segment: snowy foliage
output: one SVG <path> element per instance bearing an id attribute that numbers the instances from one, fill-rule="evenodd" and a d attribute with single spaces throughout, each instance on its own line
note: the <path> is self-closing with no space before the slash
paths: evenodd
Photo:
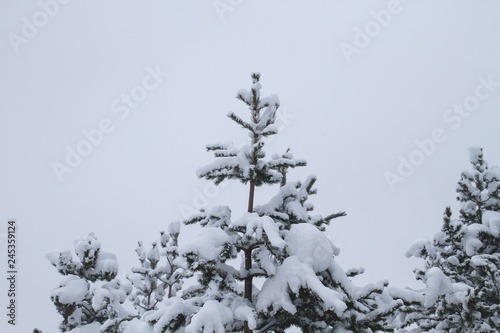
<path id="1" fill-rule="evenodd" d="M 53 291 L 51 297 L 58 311 L 63 317 L 63 321 L 60 326 L 61 331 L 68 331 L 74 329 L 87 328 L 90 332 L 113 333 L 130 331 L 130 326 L 138 326 L 130 323 L 136 318 L 141 318 L 160 310 L 163 300 L 175 296 L 182 286 L 183 279 L 190 275 L 178 254 L 178 239 L 180 231 L 180 222 L 173 222 L 168 227 L 168 233 L 160 232 L 160 240 L 153 242 L 151 249 L 145 249 L 140 241 L 136 250 L 141 266 L 133 268 L 127 279 L 131 282 L 122 283 L 116 276 L 118 271 L 118 263 L 114 255 L 100 251 L 101 245 L 94 234 L 90 234 L 86 239 L 78 239 L 75 243 L 75 250 L 78 260 L 73 257 L 70 251 L 48 253 L 47 257 L 60 273 L 65 275 L 58 288 Z M 91 327 L 98 327 L 97 332 Z"/>
<path id="2" fill-rule="evenodd" d="M 296 159 L 289 151 L 266 158 L 265 139 L 278 133 L 275 123 L 279 101 L 277 96 L 261 97 L 260 73 L 253 73 L 250 91 L 240 90 L 236 96 L 249 107 L 250 115 L 248 122 L 231 111 L 228 117 L 249 132 L 249 144 L 239 147 L 227 142 L 207 146 L 207 150 L 214 153 L 216 160 L 197 171 L 199 177 L 219 183 L 227 179 L 236 179 L 249 186 L 248 211 L 235 217 L 229 206 L 217 206 L 199 211 L 188 218 L 184 223 L 199 225 L 201 232 L 184 244 L 178 244 L 180 223 L 169 224 L 168 233 L 162 232 L 159 239 L 146 246 L 140 241 L 136 251 L 140 263 L 127 277 L 130 283 L 122 285 L 116 277 L 118 265 L 114 256 L 100 252 L 100 244 L 93 234 L 75 244 L 75 251 L 79 259 L 75 261 L 69 251 L 48 255 L 49 259 L 65 277 L 51 297 L 64 318 L 61 330 L 84 327 L 98 328 L 100 332 L 141 333 L 183 332 L 187 333 L 262 332 L 282 333 L 293 325 L 305 332 L 357 333 L 362 332 L 393 331 L 393 322 L 402 327 L 406 319 L 396 315 L 397 309 L 413 307 L 424 302 L 421 294 L 389 287 L 387 280 L 359 287 L 352 279 L 363 272 L 362 268 L 343 270 L 335 260 L 341 251 L 323 234 L 331 220 L 346 215 L 342 212 L 324 216 L 313 213 L 314 207 L 308 198 L 316 193 L 316 176 L 309 176 L 302 182 L 288 180 L 289 169 L 307 165 L 304 160 Z M 426 297 L 427 303 L 431 304 L 444 295 L 442 287 L 467 293 L 468 289 L 461 283 L 449 283 L 437 269 L 424 275 L 437 299 Z M 275 195 L 266 203 L 254 205 L 255 187 L 278 184 Z M 500 232 L 500 224 L 496 216 L 488 215 L 486 225 Z M 474 261 L 478 267 L 489 267 L 485 257 Z M 186 288 L 182 283 L 187 277 L 194 277 L 195 283 Z M 482 230 L 471 229 L 470 237 L 480 237 Z M 470 248 L 477 252 L 481 245 L 471 240 Z M 416 247 L 411 254 L 421 253 L 421 247 Z"/>
<path id="3" fill-rule="evenodd" d="M 283 175 L 281 171 L 284 168 L 292 168 L 306 165 L 305 160 L 297 160 L 287 156 L 279 157 L 275 156 L 270 160 L 265 160 L 264 139 L 277 133 L 277 128 L 274 124 L 276 119 L 276 112 L 279 107 L 279 100 L 276 95 L 260 98 L 261 85 L 259 81 L 260 73 L 253 73 L 252 78 L 252 83 L 250 91 L 242 89 L 237 94 L 237 98 L 243 101 L 250 108 L 250 121 L 245 121 L 233 112 L 228 113 L 228 117 L 244 128 L 249 131 L 250 143 L 240 148 L 235 147 L 233 143 L 219 143 L 206 146 L 207 150 L 213 152 L 216 158 L 212 163 L 198 169 L 197 173 L 199 177 L 215 180 L 216 185 L 226 179 L 237 179 L 244 183 L 253 182 L 257 187 L 266 184 L 272 184 L 281 182 Z"/>
<path id="4" fill-rule="evenodd" d="M 136 250 L 141 267 L 136 267 L 132 268 L 132 273 L 127 277 L 134 287 L 134 291 L 130 294 L 129 299 L 133 301 L 135 307 L 139 314 L 143 314 L 158 309 L 158 305 L 165 297 L 168 298 L 175 296 L 182 286 L 183 280 L 188 274 L 185 270 L 183 262 L 180 260 L 178 250 L 178 239 L 180 231 L 180 222 L 172 222 L 168 228 L 168 233 L 161 231 L 159 241 L 154 241 L 150 249 L 146 249 L 140 241 Z"/>
<path id="5" fill-rule="evenodd" d="M 104 325 L 102 332 L 113 332 L 125 318 L 129 318 L 132 314 L 125 310 L 122 305 L 131 289 L 129 285 L 122 285 L 119 279 L 115 278 L 118 271 L 118 264 L 116 258 L 113 254 L 100 251 L 101 245 L 95 235 L 91 233 L 87 237 L 76 240 L 74 248 L 77 258 L 74 258 L 70 251 L 61 252 L 57 251 L 50 252 L 46 256 L 53 266 L 57 268 L 58 272 L 65 276 L 61 281 L 58 287 L 52 292 L 51 297 L 58 311 L 63 317 L 63 321 L 60 325 L 61 331 L 67 331 L 77 327 L 96 322 Z"/>
<path id="6" fill-rule="evenodd" d="M 269 216 L 279 224 L 279 226 L 288 230 L 293 224 L 302 223 L 309 223 L 315 225 L 319 230 L 324 231 L 329 224 L 331 220 L 338 217 L 345 216 L 345 212 L 340 212 L 323 217 L 320 215 L 312 215 L 308 214 L 315 208 L 312 203 L 307 202 L 309 196 L 317 193 L 317 189 L 313 187 L 317 179 L 315 175 L 311 175 L 303 182 L 291 182 L 281 187 L 277 195 L 272 198 L 268 203 L 261 205 L 257 205 L 253 210 L 259 214 Z"/>
<path id="7" fill-rule="evenodd" d="M 196 221 L 204 226 L 205 231 L 186 245 L 180 246 L 180 253 L 187 258 L 190 268 L 198 273 L 199 286 L 189 289 L 174 313 L 168 310 L 163 318 L 155 319 L 165 325 L 159 332 L 170 332 L 166 327 L 184 327 L 187 333 L 193 325 L 200 330 L 207 327 L 223 327 L 220 332 L 241 331 L 245 320 L 252 329 L 278 332 L 293 325 L 316 332 L 323 332 L 329 328 L 348 328 L 356 332 L 369 329 L 390 329 L 386 319 L 403 303 L 386 290 L 386 281 L 360 288 L 354 285 L 350 278 L 359 271 L 351 269 L 349 277 L 335 261 L 334 257 L 339 254 L 339 249 L 332 244 L 314 223 L 308 223 L 308 215 L 302 223 L 286 224 L 282 221 L 295 220 L 285 212 L 277 222 L 266 214 L 246 213 L 238 219 L 232 219 L 229 208 L 215 207 L 191 218 Z M 261 291 L 254 285 L 252 302 L 244 298 L 244 288 L 241 282 L 249 276 L 265 278 Z M 249 270 L 244 265 L 245 253 L 252 249 L 252 263 Z M 240 252 L 242 265 L 237 269 L 228 262 L 237 258 Z M 217 309 L 228 315 L 222 317 L 217 311 L 211 316 L 200 315 Z M 278 204 L 273 211 L 280 211 L 281 202 L 273 199 Z M 211 318 L 205 327 L 201 318 Z"/>
<path id="8" fill-rule="evenodd" d="M 265 160 L 264 138 L 277 133 L 274 123 L 276 110 L 280 104 L 276 96 L 261 98 L 260 74 L 252 74 L 253 83 L 250 91 L 240 90 L 236 96 L 250 107 L 250 121 L 246 122 L 234 113 L 229 114 L 230 118 L 249 132 L 250 144 L 237 149 L 231 142 L 206 146 L 208 150 L 215 154 L 215 161 L 197 170 L 199 177 L 214 180 L 216 184 L 228 179 L 237 179 L 250 185 L 248 212 L 235 219 L 229 207 L 219 206 L 204 210 L 190 217 L 186 223 L 200 225 L 204 230 L 197 238 L 179 247 L 179 253 L 186 258 L 189 269 L 196 273 L 198 284 L 186 290 L 180 298 L 172 299 L 170 304 L 145 319 L 154 324 L 154 332 L 249 332 L 253 330 L 261 332 L 282 332 L 293 324 L 306 332 L 317 332 L 349 330 L 356 332 L 390 329 L 387 319 L 403 302 L 389 292 L 386 281 L 360 288 L 352 283 L 351 278 L 363 270 L 350 270 L 348 275 L 334 260 L 339 251 L 322 233 L 332 219 L 346 214 L 342 212 L 326 216 L 312 215 L 313 205 L 307 201 L 310 195 L 316 194 L 314 175 L 301 182 L 287 182 L 288 169 L 307 164 L 302 160 L 296 160 L 288 151 L 282 155 L 273 154 L 271 160 Z M 279 191 L 268 203 L 254 206 L 254 186 L 280 183 Z M 255 277 L 264 281 L 261 289 L 252 284 Z"/>
<path id="9" fill-rule="evenodd" d="M 460 218 L 452 219 L 452 213 L 449 207 L 445 211 L 442 229 L 431 241 L 419 240 L 408 250 L 407 255 L 425 259 L 425 268 L 416 270 L 416 277 L 426 284 L 422 305 L 418 307 L 408 307 L 402 317 L 405 324 L 418 323 L 421 330 L 432 332 L 498 332 L 500 328 L 500 208 L 500 170 L 496 167 L 489 167 L 483 158 L 482 148 L 469 148 L 472 170 L 463 171 L 457 187 L 458 195 L 457 199 L 460 203 Z"/>

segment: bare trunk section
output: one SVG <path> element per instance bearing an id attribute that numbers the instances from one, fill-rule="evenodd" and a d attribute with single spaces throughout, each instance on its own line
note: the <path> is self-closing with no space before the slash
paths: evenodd
<path id="1" fill-rule="evenodd" d="M 249 198 L 248 207 L 248 211 L 249 213 L 253 212 L 254 195 L 255 189 L 255 182 L 253 179 L 250 183 Z"/>
<path id="2" fill-rule="evenodd" d="M 252 284 L 253 276 L 246 276 L 244 284 L 244 297 L 252 303 Z M 255 188 L 255 182 L 253 179 L 250 183 L 249 197 L 248 210 L 249 213 L 253 212 L 253 208 Z M 252 266 L 252 256 L 251 258 L 252 251 L 252 247 L 244 251 L 245 259 L 245 269 L 248 275 Z M 248 322 L 245 322 L 244 333 L 251 333 L 252 331 L 248 326 Z"/>
<path id="3" fill-rule="evenodd" d="M 245 298 L 252 302 L 252 278 L 253 277 L 249 276 L 245 279 Z M 253 250 L 249 249 L 245 251 L 245 268 L 248 274 L 252 266 L 252 262 L 251 253 L 252 251 Z M 253 332 L 248 326 L 248 322 L 245 322 L 244 331 L 245 333 L 249 333 Z"/>

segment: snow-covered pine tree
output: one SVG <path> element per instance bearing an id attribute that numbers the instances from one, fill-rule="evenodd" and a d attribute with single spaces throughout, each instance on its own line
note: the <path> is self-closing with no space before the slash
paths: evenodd
<path id="1" fill-rule="evenodd" d="M 134 290 L 129 297 L 132 300 L 137 311 L 141 315 L 145 312 L 156 309 L 156 304 L 163 299 L 164 294 L 164 290 L 160 289 L 158 290 L 159 279 L 156 270 L 160 257 L 158 246 L 156 240 L 152 244 L 152 248 L 148 251 L 144 246 L 142 241 L 138 241 L 138 246 L 135 250 L 137 254 L 141 266 L 132 268 L 132 273 L 126 277 L 132 284 L 134 286 Z"/>
<path id="2" fill-rule="evenodd" d="M 417 323 L 419 327 L 418 332 L 489 332 L 500 332 L 500 171 L 498 167 L 489 167 L 483 156 L 482 148 L 472 147 L 469 150 L 472 169 L 462 172 L 457 188 L 458 195 L 457 199 L 460 203 L 460 215 L 458 219 L 452 219 L 452 212 L 450 208 L 446 208 L 441 232 L 437 233 L 432 241 L 421 240 L 414 243 L 408 251 L 406 255 L 425 259 L 425 268 L 416 270 L 416 278 L 426 284 L 423 306 L 407 308 L 402 316 L 405 324 Z"/>
<path id="3" fill-rule="evenodd" d="M 162 250 L 161 255 L 165 257 L 167 262 L 166 274 L 164 279 L 161 281 L 167 286 L 166 294 L 168 298 L 176 296 L 177 292 L 181 290 L 185 279 L 190 277 L 191 275 L 182 259 L 179 255 L 178 248 L 179 244 L 178 241 L 180 233 L 180 222 L 174 222 L 169 224 L 168 229 L 168 237 L 166 237 L 165 233 L 161 231 L 161 244 Z"/>
<path id="4" fill-rule="evenodd" d="M 115 255 L 101 251 L 101 245 L 94 234 L 90 233 L 86 238 L 77 239 L 74 244 L 74 250 L 78 259 L 74 258 L 70 251 L 54 251 L 45 255 L 51 264 L 56 267 L 59 273 L 65 276 L 58 287 L 51 293 L 51 298 L 55 305 L 58 312 L 63 316 L 63 320 L 59 327 L 62 332 L 68 331 L 74 328 L 95 322 L 102 324 L 106 323 L 105 332 L 118 332 L 111 327 L 117 327 L 124 318 L 128 318 L 131 314 L 120 306 L 125 301 L 128 288 L 122 286 L 119 280 L 115 278 L 118 271 L 118 263 Z"/>
<path id="5" fill-rule="evenodd" d="M 206 148 L 215 153 L 216 161 L 198 170 L 199 177 L 214 180 L 217 184 L 227 179 L 237 179 L 249 186 L 248 212 L 236 220 L 232 218 L 230 207 L 219 206 L 204 210 L 188 219 L 187 224 L 198 224 L 204 229 L 199 237 L 190 243 L 180 247 L 180 253 L 186 257 L 190 269 L 197 273 L 199 285 L 189 288 L 181 298 L 171 298 L 162 310 L 149 316 L 145 319 L 154 325 L 155 332 L 236 332 L 257 330 L 261 332 L 282 332 L 294 324 L 306 332 L 326 332 L 330 330 L 337 332 L 367 332 L 389 328 L 385 319 L 401 304 L 388 293 L 385 282 L 358 288 L 349 280 L 361 270 L 343 271 L 333 259 L 339 250 L 321 233 L 332 219 L 346 214 L 342 212 L 324 217 L 310 214 L 314 206 L 307 202 L 308 196 L 317 193 L 313 187 L 316 177 L 312 176 L 302 183 L 283 180 L 289 168 L 306 165 L 305 161 L 293 159 L 293 154 L 275 155 L 269 160 L 265 159 L 263 138 L 277 133 L 274 124 L 275 116 L 279 103 L 276 96 L 260 98 L 259 74 L 252 74 L 253 84 L 250 91 L 240 90 L 236 96 L 250 107 L 250 121 L 246 122 L 234 113 L 229 113 L 229 117 L 250 132 L 250 145 L 239 148 L 230 143 L 211 145 Z M 281 184 L 278 194 L 266 204 L 254 207 L 255 186 Z M 261 291 L 251 283 L 254 277 L 264 278 L 264 282 Z M 238 257 L 241 261 L 241 268 L 235 268 L 233 264 Z"/>
<path id="6" fill-rule="evenodd" d="M 134 287 L 134 289 L 129 298 L 134 304 L 140 316 L 158 309 L 158 305 L 165 298 L 173 297 L 182 286 L 184 278 L 188 277 L 188 271 L 182 268 L 183 265 L 180 260 L 178 252 L 178 239 L 180 232 L 180 222 L 171 222 L 168 227 L 168 233 L 160 232 L 160 240 L 152 242 L 152 248 L 148 250 L 144 247 L 142 242 L 139 242 L 136 250 L 141 266 L 132 268 L 132 273 L 127 277 Z"/>
<path id="7" fill-rule="evenodd" d="M 306 161 L 287 158 L 265 160 L 264 138 L 277 134 L 277 128 L 274 124 L 276 119 L 276 112 L 279 107 L 279 98 L 275 95 L 261 98 L 260 92 L 261 88 L 260 79 L 260 73 L 252 73 L 252 85 L 250 91 L 243 89 L 237 93 L 237 98 L 244 102 L 250 109 L 250 120 L 247 122 L 233 112 L 228 113 L 228 117 L 248 131 L 250 138 L 250 144 L 237 149 L 233 144 L 218 144 L 206 146 L 208 151 L 213 151 L 216 158 L 214 162 L 198 170 L 198 177 L 210 180 L 214 180 L 216 185 L 227 179 L 236 179 L 249 186 L 248 212 L 252 213 L 254 209 L 254 200 L 255 188 L 263 185 L 280 183 L 283 177 L 282 169 L 306 165 Z M 244 297 L 251 302 L 253 297 L 253 278 L 262 274 L 251 272 L 252 266 L 252 252 L 261 244 L 252 237 L 243 237 L 237 246 L 237 250 L 244 252 L 244 272 L 240 277 L 244 282 Z M 237 232 L 246 234 L 246 226 L 242 225 Z M 245 324 L 245 332 L 251 332 L 247 324 Z"/>

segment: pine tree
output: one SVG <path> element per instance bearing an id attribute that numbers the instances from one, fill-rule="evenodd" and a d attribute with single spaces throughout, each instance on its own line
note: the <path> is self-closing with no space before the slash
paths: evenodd
<path id="1" fill-rule="evenodd" d="M 307 165 L 305 161 L 288 158 L 265 160 L 264 138 L 277 134 L 277 129 L 274 124 L 276 119 L 276 112 L 279 107 L 279 98 L 275 95 L 262 98 L 260 94 L 261 87 L 259 73 L 252 73 L 252 85 L 250 91 L 242 89 L 237 94 L 237 98 L 244 102 L 250 109 L 250 121 L 245 121 L 233 112 L 228 113 L 229 118 L 248 131 L 251 139 L 250 144 L 239 149 L 231 144 L 217 144 L 207 146 L 207 150 L 213 152 L 216 158 L 214 162 L 198 170 L 198 177 L 210 180 L 214 180 L 216 185 L 227 179 L 237 179 L 245 184 L 249 184 L 248 212 L 253 214 L 255 188 L 267 184 L 275 184 L 281 182 L 283 175 L 280 169 Z M 259 276 L 259 273 L 251 273 L 252 265 L 252 252 L 262 243 L 250 237 L 243 237 L 235 250 L 244 252 L 244 272 L 240 278 L 244 280 L 244 297 L 251 303 L 253 296 L 253 278 Z M 246 233 L 246 226 L 240 226 L 238 233 Z M 249 325 L 245 323 L 245 332 L 250 332 Z M 232 258 L 229 256 L 226 260 Z"/>
<path id="2" fill-rule="evenodd" d="M 160 240 L 152 242 L 152 248 L 148 250 L 144 248 L 143 243 L 139 242 L 136 250 L 141 266 L 132 268 L 132 273 L 128 277 L 134 287 L 134 291 L 130 294 L 129 299 L 133 301 L 134 305 L 141 316 L 157 309 L 164 298 L 171 298 L 181 289 L 184 278 L 188 277 L 188 272 L 182 268 L 178 252 L 178 239 L 180 232 L 180 222 L 174 222 L 168 225 L 168 233 L 160 232 Z"/>
<path id="3" fill-rule="evenodd" d="M 219 183 L 228 179 L 236 179 L 249 186 L 248 211 L 235 220 L 228 206 L 216 206 L 193 215 L 184 223 L 200 225 L 203 231 L 197 239 L 180 247 L 179 253 L 186 258 L 189 269 L 197 274 L 198 285 L 185 290 L 182 297 L 168 299 L 163 308 L 146 318 L 154 327 L 155 332 L 236 332 L 257 330 L 261 332 L 282 332 L 294 324 L 306 332 L 344 331 L 361 332 L 390 329 L 386 319 L 403 303 L 390 294 L 385 281 L 358 289 L 350 279 L 363 270 L 343 271 L 334 260 L 339 251 L 322 233 L 330 221 L 346 214 L 342 212 L 323 217 L 311 214 L 314 206 L 306 200 L 317 191 L 313 186 L 316 180 L 316 176 L 310 176 L 303 182 L 287 182 L 288 169 L 306 165 L 306 161 L 296 159 L 288 152 L 265 159 L 264 139 L 277 133 L 274 123 L 279 103 L 277 96 L 261 98 L 260 74 L 253 73 L 251 91 L 241 90 L 236 95 L 251 109 L 248 123 L 231 111 L 228 117 L 249 132 L 250 144 L 239 148 L 230 143 L 208 145 L 207 150 L 214 153 L 216 161 L 198 170 L 198 176 Z M 278 194 L 265 205 L 254 205 L 255 187 L 280 183 Z M 252 284 L 254 278 L 265 279 L 261 290 Z M 238 269 L 233 264 L 239 261 L 241 265 Z"/>
<path id="4" fill-rule="evenodd" d="M 65 276 L 57 289 L 52 292 L 51 298 L 57 310 L 63 317 L 63 321 L 59 326 L 61 331 L 68 331 L 74 328 L 95 322 L 102 324 L 110 319 L 110 304 L 117 306 L 125 301 L 125 297 L 117 294 L 116 289 L 120 284 L 119 280 L 114 280 L 118 271 L 118 264 L 115 256 L 111 253 L 101 252 L 101 245 L 96 236 L 92 233 L 85 238 L 75 240 L 74 250 L 78 259 L 74 258 L 70 251 L 48 253 L 47 258 L 57 269 L 59 273 Z"/>
<path id="5" fill-rule="evenodd" d="M 427 286 L 424 292 L 425 298 L 421 307 L 408 308 L 403 316 L 406 324 L 417 323 L 421 330 L 432 332 L 498 332 L 500 327 L 500 171 L 498 167 L 489 167 L 483 157 L 482 148 L 472 147 L 470 153 L 471 170 L 462 172 L 457 188 L 457 199 L 460 204 L 460 217 L 453 220 L 450 206 L 445 209 L 441 233 L 436 234 L 433 241 L 418 241 L 407 251 L 407 256 L 419 257 L 425 260 L 425 268 L 415 270 L 417 279 L 423 281 Z"/>

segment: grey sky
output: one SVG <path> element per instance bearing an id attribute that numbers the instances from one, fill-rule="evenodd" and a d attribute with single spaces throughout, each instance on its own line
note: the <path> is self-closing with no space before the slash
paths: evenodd
<path id="1" fill-rule="evenodd" d="M 468 167 L 468 145 L 482 146 L 490 165 L 500 165 L 500 85 L 489 89 L 480 80 L 500 81 L 500 3 L 496 1 L 346 1 L 221 1 L 232 8 L 219 14 L 211 1 L 67 1 L 45 23 L 38 1 L 0 1 L 1 69 L 0 92 L 0 189 L 0 234 L 5 234 L 9 217 L 17 219 L 19 228 L 18 325 L 13 330 L 2 315 L 1 332 L 26 332 L 36 327 L 54 333 L 60 318 L 48 296 L 61 279 L 43 255 L 53 249 L 71 249 L 75 238 L 95 231 L 105 250 L 116 254 L 124 269 L 136 264 L 134 249 L 139 239 L 150 243 L 169 222 L 182 219 L 181 208 L 205 201 L 199 194 L 211 189 L 195 176 L 195 169 L 213 159 L 204 149 L 206 144 L 221 141 L 244 142 L 246 134 L 225 117 L 230 110 L 246 117 L 245 105 L 234 97 L 239 88 L 249 88 L 251 71 L 260 71 L 263 94 L 277 93 L 282 104 L 281 133 L 266 147 L 269 154 L 290 148 L 296 158 L 306 158 L 308 166 L 290 173 L 289 180 L 303 179 L 310 173 L 318 175 L 318 194 L 313 200 L 318 214 L 347 210 L 347 217 L 336 220 L 327 233 L 341 250 L 338 260 L 344 269 L 364 266 L 367 272 L 357 280 L 360 284 L 386 278 L 394 285 L 418 287 L 412 272 L 418 261 L 404 258 L 405 251 L 417 238 L 430 237 L 439 230 L 445 206 L 455 202 L 455 186 L 461 171 Z M 82 133 L 99 127 L 103 120 L 108 131 L 86 157 L 59 181 L 52 163 L 66 164 L 67 146 L 74 150 L 87 137 Z M 247 187 L 233 182 L 208 199 L 208 205 L 228 204 L 237 218 L 246 208 Z M 391 191 L 384 175 L 387 171 L 397 175 L 400 156 L 423 162 Z M 417 153 L 416 140 L 428 140 L 435 129 L 441 129 L 440 139 L 429 156 Z M 127 112 L 122 95 L 133 93 L 140 101 Z M 259 189 L 256 202 L 261 203 L 275 193 L 275 189 Z M 475 111 L 462 111 L 463 117 L 453 110 L 454 104 L 475 103 L 467 106 Z M 40 26 L 35 32 L 23 29 L 27 20 L 33 24 L 34 15 Z M 347 58 L 340 46 L 348 44 L 358 50 Z M 6 303 L 6 280 L 1 278 L 0 301 Z M 5 273 L 6 257 L 4 239 L 2 243 L 0 266 Z M 367 29 L 371 35 L 361 43 L 357 31 Z M 390 18 L 372 14 L 393 10 Z M 157 73 L 157 82 L 150 73 L 168 71 L 168 78 Z"/>

